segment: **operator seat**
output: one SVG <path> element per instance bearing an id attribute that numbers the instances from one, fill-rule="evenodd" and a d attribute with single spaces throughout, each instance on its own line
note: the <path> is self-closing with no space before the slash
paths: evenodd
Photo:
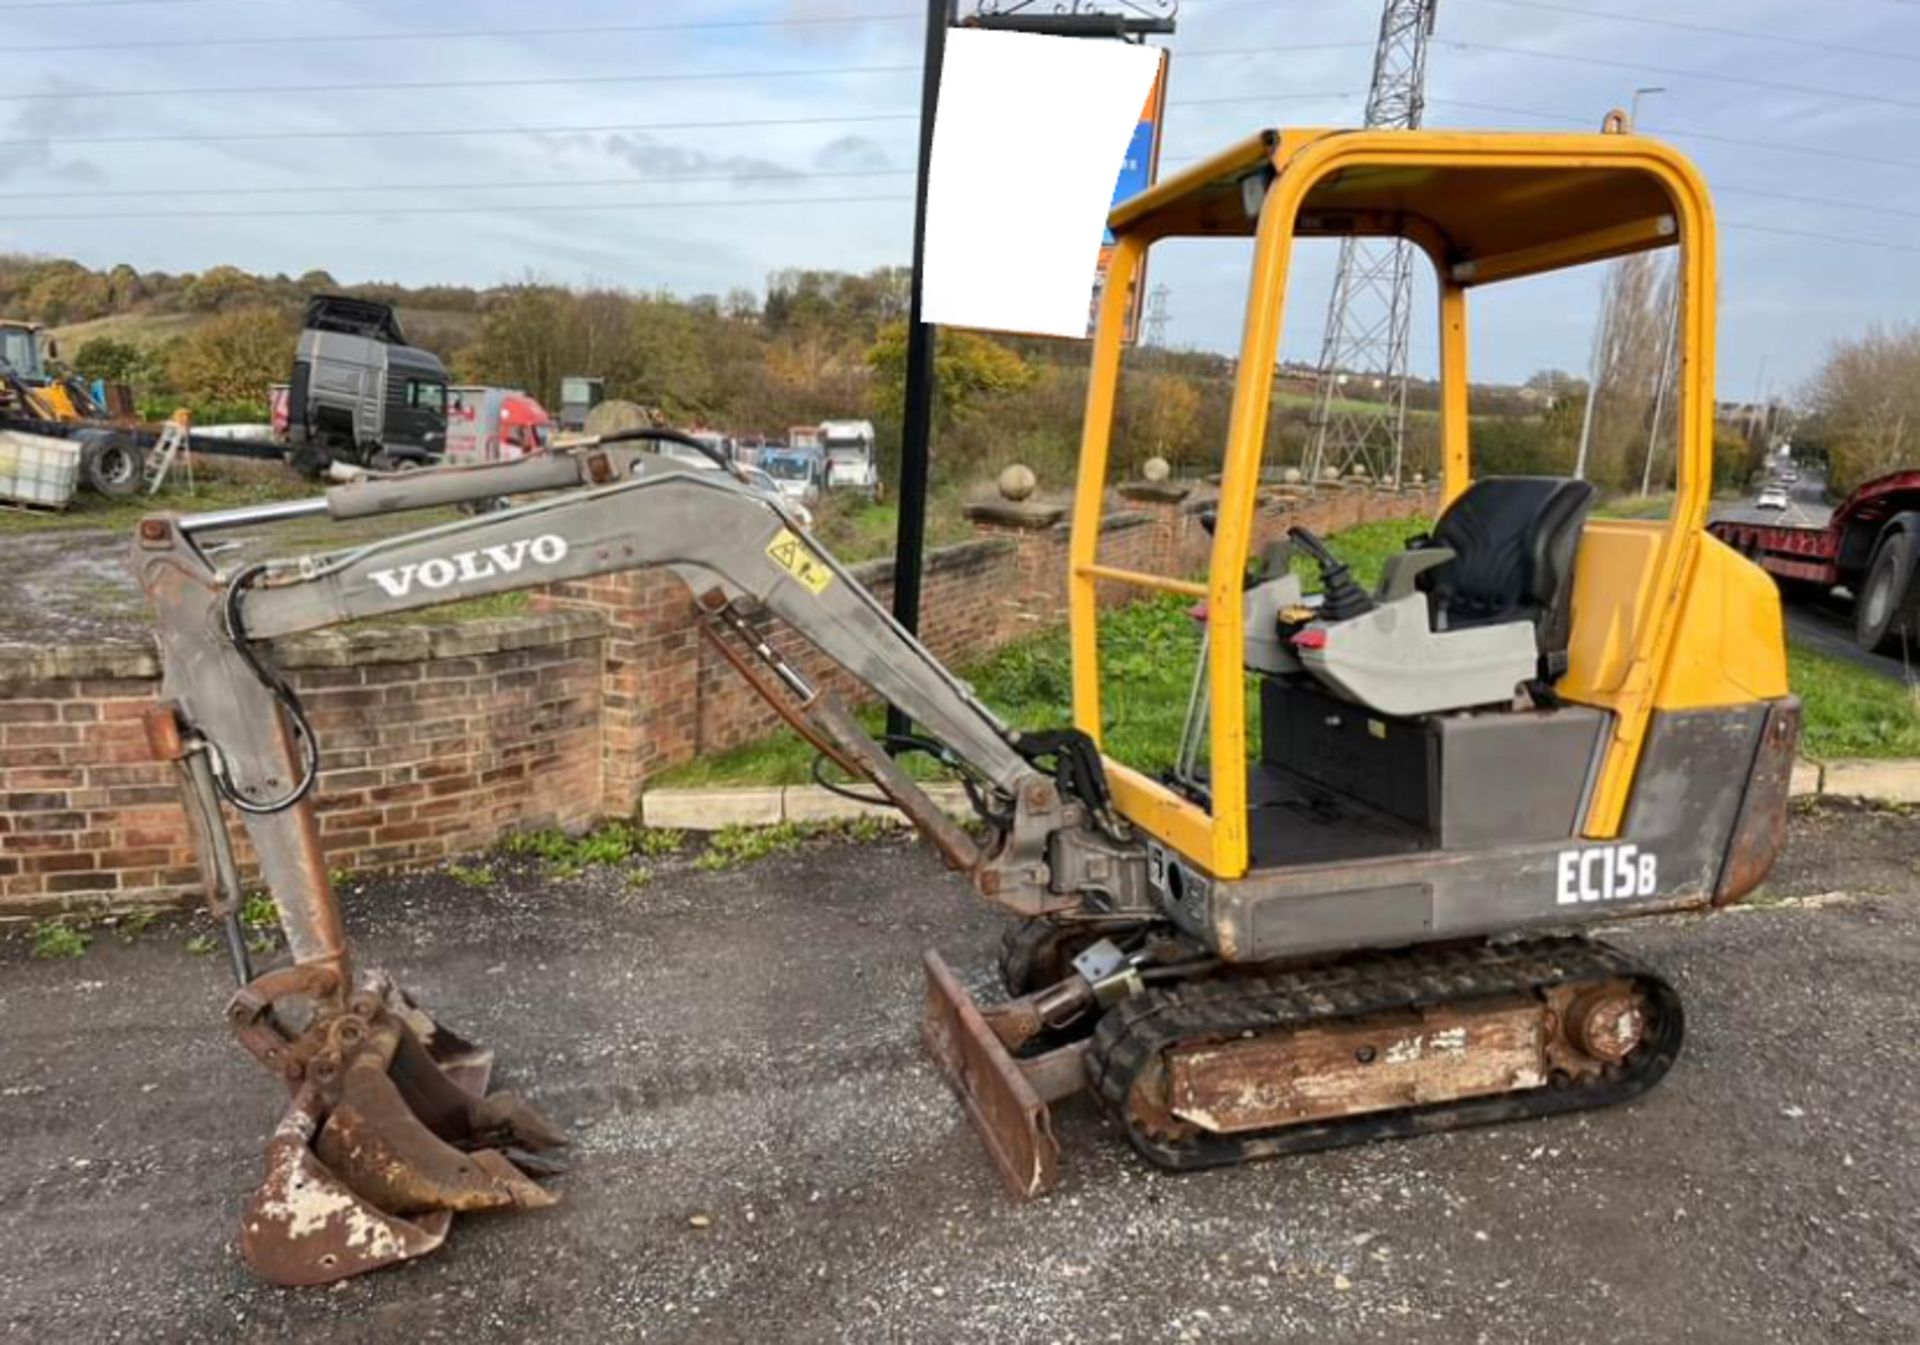
<path id="1" fill-rule="evenodd" d="M 1451 549 L 1454 559 L 1419 574 L 1417 584 L 1428 595 L 1432 629 L 1448 631 L 1526 619 L 1534 625 L 1540 679 L 1550 684 L 1566 673 L 1574 566 L 1580 535 L 1596 492 L 1591 483 L 1574 478 L 1509 476 L 1478 479 L 1444 511 L 1425 547 Z"/>
<path id="2" fill-rule="evenodd" d="M 1520 687 L 1532 687 L 1537 702 L 1566 671 L 1575 557 L 1595 488 L 1583 480 L 1551 477 L 1485 477 L 1473 483 L 1441 516 L 1432 535 L 1390 559 L 1372 602 L 1355 615 L 1320 620 L 1291 640 L 1305 670 L 1340 695 L 1387 714 L 1409 716 L 1512 703 Z"/>

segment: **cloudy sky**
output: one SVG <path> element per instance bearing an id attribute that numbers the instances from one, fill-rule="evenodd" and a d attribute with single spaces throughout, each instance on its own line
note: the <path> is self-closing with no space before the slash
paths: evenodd
<path id="1" fill-rule="evenodd" d="M 692 293 L 762 288 L 769 272 L 786 266 L 862 269 L 909 259 L 921 12 L 919 0 L 446 0 L 0 0 L 15 15 L 0 108 L 0 248 L 181 272 L 226 262 L 269 273 L 325 268 L 341 279 L 486 284 L 526 277 Z M 1428 81 L 1430 126 L 1585 127 L 1647 85 L 1640 125 L 1692 153 L 1715 187 L 1723 225 L 1720 393 L 1794 390 L 1834 337 L 1920 315 L 1920 93 L 1920 2 L 1902 0 L 1441 0 Z M 1379 7 L 1375 0 L 1183 0 L 1176 37 L 1163 167 L 1206 153 L 1264 125 L 1352 124 L 1360 117 Z M 1583 274 L 1491 296 L 1475 318 L 1476 377 L 1518 379 L 1540 366 L 1584 367 L 1599 277 Z M 1246 256 L 1239 243 L 1189 243 L 1156 258 L 1152 281 L 1170 286 L 1170 343 L 1228 350 L 1239 333 Z M 1289 307 L 1287 354 L 1310 360 L 1318 350 L 1330 268 L 1323 254 L 1304 259 Z M 1430 361 L 1429 304 L 1418 321 L 1419 361 Z M 1018 202 L 1008 202 L 1008 240 L 1019 236 Z"/>

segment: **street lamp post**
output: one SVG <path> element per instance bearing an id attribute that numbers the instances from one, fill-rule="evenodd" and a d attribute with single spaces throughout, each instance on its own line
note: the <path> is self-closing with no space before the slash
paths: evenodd
<path id="1" fill-rule="evenodd" d="M 935 329 L 923 319 L 923 286 L 929 174 L 946 31 L 957 15 L 958 0 L 928 0 L 921 99 L 918 175 L 910 288 L 895 557 L 893 612 L 906 631 L 918 631 L 923 568 L 936 343 Z M 889 707 L 888 734 L 906 734 L 912 723 L 902 710 Z"/>
<path id="2" fill-rule="evenodd" d="M 1585 478 L 1595 409 L 1599 396 L 1604 371 L 1608 315 L 1603 301 L 1591 351 L 1587 398 L 1584 408 L 1574 474 L 1578 478 Z M 1633 90 L 1626 128 L 1631 131 L 1637 127 L 1639 109 L 1644 97 L 1667 92 L 1665 86 L 1639 86 Z M 1650 436 L 1648 466 L 1650 471 L 1652 440 Z M 1664 388 L 1664 368 L 1661 380 Z"/>

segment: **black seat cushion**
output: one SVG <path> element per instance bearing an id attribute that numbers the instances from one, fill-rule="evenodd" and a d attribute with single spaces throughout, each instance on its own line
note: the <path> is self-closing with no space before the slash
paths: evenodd
<path id="1" fill-rule="evenodd" d="M 1420 584 L 1429 594 L 1435 629 L 1457 629 L 1526 619 L 1534 622 L 1544 677 L 1553 680 L 1563 673 L 1571 619 L 1572 580 L 1579 537 L 1595 495 L 1592 484 L 1579 479 L 1551 477 L 1490 477 L 1477 480 L 1441 515 L 1429 544 L 1454 550 L 1454 559 L 1420 576 Z"/>

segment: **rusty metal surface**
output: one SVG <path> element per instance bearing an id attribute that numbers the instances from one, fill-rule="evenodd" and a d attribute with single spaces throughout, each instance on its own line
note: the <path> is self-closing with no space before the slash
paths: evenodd
<path id="1" fill-rule="evenodd" d="M 439 1211 L 468 1212 L 512 1208 L 543 1208 L 557 1203 L 557 1198 L 530 1180 L 497 1150 L 460 1151 L 439 1138 L 413 1115 L 375 1059 L 364 1055 L 345 1073 L 339 1102 L 333 1107 L 315 1141 L 314 1153 L 351 1191 L 383 1211 L 409 1217 Z"/>
<path id="2" fill-rule="evenodd" d="M 808 713 L 819 732 L 837 748 L 837 755 L 851 761 L 859 774 L 871 780 L 937 850 L 951 869 L 964 872 L 972 871 L 984 861 L 981 849 L 960 825 L 946 815 L 864 731 L 836 697 L 829 694 L 816 697 Z"/>
<path id="3" fill-rule="evenodd" d="M 938 954 L 929 950 L 924 957 L 927 986 L 925 1012 L 922 1022 L 922 1041 L 961 1100 L 1008 1190 L 1019 1199 L 1033 1198 L 1051 1189 L 1058 1181 L 1058 1150 L 1047 1106 Z"/>
<path id="4" fill-rule="evenodd" d="M 163 672 L 161 700 L 176 707 L 188 751 L 203 741 L 218 744 L 223 768 L 236 791 L 257 801 L 277 797 L 300 775 L 299 759 L 281 706 L 228 637 L 224 612 L 225 580 L 195 545 L 166 519 L 135 547 L 134 572 L 155 614 Z M 330 886 L 311 794 L 291 807 L 268 813 L 243 813 L 242 820 L 253 844 L 261 880 L 273 895 L 290 948 L 298 962 L 328 962 L 344 972 L 348 969 L 345 929 Z"/>
<path id="5" fill-rule="evenodd" d="M 1164 1109 L 1180 1119 L 1212 1133 L 1230 1134 L 1538 1087 L 1546 1082 L 1545 1027 L 1542 1002 L 1528 997 L 1510 997 L 1471 1004 L 1446 1005 L 1277 1034 L 1184 1045 L 1166 1054 Z"/>
<path id="6" fill-rule="evenodd" d="M 724 594 L 716 607 L 707 594 L 696 599 L 695 612 L 700 619 L 697 629 L 759 696 L 805 741 L 850 776 L 865 778 L 855 762 L 815 728 L 807 715 L 814 704 L 811 700 L 796 707 L 778 684 L 731 644 L 727 638 L 728 628 L 717 613 L 725 605 Z"/>
<path id="7" fill-rule="evenodd" d="M 1713 898 L 1716 907 L 1735 903 L 1757 888 L 1770 871 L 1785 840 L 1792 769 L 1801 726 L 1802 708 L 1797 697 L 1787 697 L 1772 704 L 1764 724 L 1745 794 Z"/>
<path id="8" fill-rule="evenodd" d="M 240 1241 L 240 1257 L 251 1272 L 268 1282 L 287 1287 L 320 1286 L 432 1252 L 443 1242 L 452 1216 L 442 1212 L 415 1221 L 391 1216 L 362 1199 L 323 1166 L 310 1149 L 323 1106 L 314 1087 L 302 1087 L 280 1121 L 266 1149 L 265 1178 L 246 1205 Z"/>
<path id="9" fill-rule="evenodd" d="M 1618 1064 L 1626 1060 L 1644 1037 L 1646 1025 L 1645 1008 L 1640 995 L 1627 982 L 1612 982 L 1584 991 L 1575 999 L 1565 1019 L 1564 1028 L 1569 1043 L 1587 1055 L 1608 1065 Z"/>
<path id="10" fill-rule="evenodd" d="M 245 1047 L 294 1090 L 294 1101 L 268 1145 L 265 1179 L 249 1203 L 242 1238 L 244 1260 L 260 1276 L 286 1286 L 326 1283 L 424 1254 L 444 1240 L 452 1212 L 541 1208 L 558 1202 L 508 1156 L 560 1146 L 563 1137 L 539 1113 L 508 1094 L 485 1094 L 493 1056 L 442 1027 L 377 973 L 347 996 L 329 967 L 295 964 L 256 979 L 229 1004 L 229 1023 Z M 306 1007 L 304 1026 L 292 1031 L 275 1010 L 283 1004 Z M 526 1157 L 527 1167 L 553 1170 Z"/>

